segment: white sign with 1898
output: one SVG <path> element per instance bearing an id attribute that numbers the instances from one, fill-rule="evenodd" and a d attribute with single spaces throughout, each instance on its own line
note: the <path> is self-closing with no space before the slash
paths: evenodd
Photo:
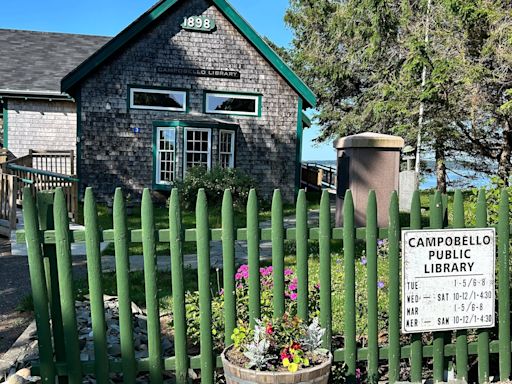
<path id="1" fill-rule="evenodd" d="M 184 29 L 188 30 L 206 32 L 210 32 L 214 30 L 216 26 L 215 20 L 210 18 L 207 16 L 202 15 L 200 16 L 195 16 L 185 17 L 181 26 Z"/>
<path id="2" fill-rule="evenodd" d="M 402 332 L 413 333 L 461 329 L 494 327 L 495 320 L 495 228 L 483 229 L 411 230 L 402 231 Z"/>

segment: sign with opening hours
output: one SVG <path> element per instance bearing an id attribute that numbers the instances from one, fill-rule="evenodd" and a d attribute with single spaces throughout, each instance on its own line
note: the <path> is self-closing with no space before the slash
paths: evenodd
<path id="1" fill-rule="evenodd" d="M 402 333 L 415 333 L 461 329 L 495 327 L 495 284 L 496 236 L 494 228 L 480 229 L 418 230 L 406 230 L 402 232 Z"/>

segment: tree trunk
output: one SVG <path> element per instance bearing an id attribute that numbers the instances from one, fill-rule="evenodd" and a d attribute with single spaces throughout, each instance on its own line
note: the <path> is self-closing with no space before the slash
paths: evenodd
<path id="1" fill-rule="evenodd" d="M 503 125 L 503 138 L 501 150 L 499 157 L 498 175 L 507 187 L 509 184 L 509 179 L 511 167 L 512 149 L 512 135 L 511 122 L 507 120 Z"/>
<path id="2" fill-rule="evenodd" d="M 436 160 L 436 168 L 437 188 L 441 193 L 445 194 L 447 190 L 446 175 L 446 166 L 445 151 L 443 147 L 437 147 L 435 152 Z"/>

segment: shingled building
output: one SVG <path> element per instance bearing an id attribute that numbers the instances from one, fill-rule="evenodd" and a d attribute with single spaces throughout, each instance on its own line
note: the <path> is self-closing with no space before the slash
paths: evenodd
<path id="1" fill-rule="evenodd" d="M 45 150 L 76 150 L 76 104 L 70 96 L 60 91 L 60 82 L 63 77 L 108 41 L 110 37 L 0 29 L 0 48 L 2 55 L 0 62 L 0 108 L 3 120 L 2 125 L 3 133 L 0 137 L 3 145 L 16 157 L 26 155 L 30 149 Z"/>
<path id="2" fill-rule="evenodd" d="M 302 129 L 308 121 L 303 111 L 317 103 L 314 94 L 231 6 L 224 0 L 161 0 L 124 30 L 105 44 L 106 38 L 91 37 L 87 44 L 81 43 L 84 62 L 72 69 L 69 62 L 58 67 L 71 71 L 62 79 L 60 92 L 45 82 L 36 89 L 52 92 L 39 101 L 42 109 L 57 105 L 70 124 L 75 124 L 75 107 L 77 112 L 76 129 L 68 140 L 77 142 L 77 171 L 82 187 L 93 186 L 99 199 L 108 199 L 118 185 L 138 196 L 144 187 L 167 191 L 194 166 L 240 168 L 257 180 L 260 196 L 270 197 L 273 188 L 282 188 L 285 200 L 292 201 L 299 181 L 300 172 Z M 7 102 L 8 132 L 7 147 L 17 154 L 22 152 L 22 146 L 35 147 L 15 137 L 23 136 L 22 131 L 11 125 L 17 103 L 9 98 Z M 68 141 L 60 132 L 48 128 L 46 135 L 58 139 L 57 146 Z M 74 39 L 85 39 L 74 35 L 61 35 L 72 45 Z M 47 67 L 56 67 L 59 59 L 55 58 Z"/>

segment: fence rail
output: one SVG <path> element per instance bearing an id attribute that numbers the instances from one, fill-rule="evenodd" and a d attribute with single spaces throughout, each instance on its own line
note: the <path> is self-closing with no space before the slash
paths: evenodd
<path id="1" fill-rule="evenodd" d="M 53 382 L 55 375 L 66 376 L 71 384 L 82 382 L 83 375 L 92 374 L 100 384 L 108 382 L 110 372 L 122 373 L 125 382 L 133 382 L 138 372 L 149 372 L 152 383 L 162 383 L 163 371 L 174 371 L 177 383 L 187 383 L 189 368 L 201 369 L 201 383 L 214 383 L 214 369 L 221 366 L 220 358 L 213 353 L 210 277 L 210 240 L 221 240 L 223 249 L 224 317 L 225 334 L 230 335 L 234 329 L 237 312 L 235 285 L 235 240 L 248 242 L 249 296 L 248 310 L 251 323 L 260 315 L 259 244 L 266 239 L 272 241 L 273 291 L 273 309 L 276 316 L 282 315 L 287 299 L 284 293 L 284 239 L 296 240 L 298 283 L 297 309 L 301 317 L 308 318 L 308 240 L 319 240 L 320 324 L 327 329 L 323 345 L 332 350 L 332 300 L 338 293 L 331 290 L 331 239 L 342 239 L 345 282 L 343 348 L 333 349 L 334 361 L 345 363 L 344 376 L 349 383 L 356 383 L 358 363 L 366 362 L 368 382 L 375 383 L 382 379 L 379 365 L 387 366 L 386 376 L 390 383 L 400 381 L 401 363 L 410 366 L 409 381 L 422 382 L 425 359 L 433 359 L 432 379 L 436 382 L 442 381 L 449 357 L 456 362 L 457 379 L 468 380 L 468 357 L 475 356 L 478 360 L 478 382 L 488 382 L 491 372 L 502 380 L 510 379 L 511 369 L 509 245 L 510 241 L 509 200 L 505 190 L 501 197 L 497 231 L 498 241 L 498 334 L 486 329 L 477 330 L 477 342 L 469 342 L 466 331 L 458 331 L 454 340 L 449 333 L 435 333 L 431 344 L 425 345 L 421 334 L 414 334 L 409 342 L 400 333 L 400 230 L 400 221 L 397 193 L 392 195 L 389 211 L 389 228 L 377 228 L 377 206 L 374 192 L 370 193 L 366 228 L 354 228 L 354 207 L 351 192 L 347 191 L 344 201 L 344 228 L 332 228 L 328 192 L 323 192 L 320 209 L 319 228 L 308 228 L 305 192 L 300 191 L 297 203 L 296 228 L 285 229 L 280 191 L 275 192 L 272 207 L 272 229 L 259 229 L 256 193 L 251 191 L 247 207 L 247 228 L 234 228 L 233 209 L 230 191 L 226 191 L 222 208 L 222 229 L 210 229 L 208 225 L 208 209 L 204 191 L 199 192 L 196 209 L 196 229 L 183 230 L 177 189 L 172 191 L 169 213 L 169 229 L 156 230 L 149 189 L 144 191 L 142 202 L 141 229 L 128 230 L 124 199 L 120 190 L 116 191 L 114 202 L 114 229 L 101 231 L 98 226 L 96 206 L 92 190 L 87 188 L 85 199 L 85 231 L 70 231 L 64 191 L 58 187 L 54 202 L 54 230 L 39 231 L 38 214 L 33 195 L 29 189 L 24 189 L 24 209 L 25 231 L 19 233 L 18 241 L 27 241 L 40 353 L 40 373 L 44 382 Z M 86 242 L 95 361 L 84 362 L 80 360 L 70 248 L 71 242 Z M 128 242 L 143 242 L 149 352 L 148 359 L 136 359 L 134 354 L 129 281 Z M 101 273 L 100 241 L 113 241 L 115 245 L 117 287 L 119 295 L 121 360 L 108 359 L 105 337 L 105 314 Z M 163 356 L 161 348 L 159 312 L 157 296 L 155 248 L 157 243 L 170 243 L 175 356 Z M 197 242 L 199 306 L 201 312 L 200 329 L 200 356 L 189 356 L 186 337 L 187 321 L 185 306 L 183 245 L 185 241 Z M 366 347 L 357 346 L 356 333 L 356 285 L 356 239 L 365 240 L 368 274 L 368 279 L 364 288 L 368 295 L 368 338 Z M 379 262 L 376 245 L 377 238 L 387 238 L 389 242 L 389 268 L 387 344 L 381 345 L 377 331 L 377 269 Z M 462 195 L 459 190 L 455 195 L 452 222 L 447 224 L 442 196 L 438 192 L 431 199 L 429 228 L 464 227 L 464 208 Z M 420 195 L 415 192 L 409 224 L 412 229 L 422 229 Z M 487 227 L 487 209 L 484 192 L 480 192 L 477 205 L 476 227 Z M 44 249 L 53 243 L 57 257 L 46 264 Z M 496 354 L 500 365 L 496 369 L 489 361 Z M 55 268 L 46 269 L 53 261 Z"/>

